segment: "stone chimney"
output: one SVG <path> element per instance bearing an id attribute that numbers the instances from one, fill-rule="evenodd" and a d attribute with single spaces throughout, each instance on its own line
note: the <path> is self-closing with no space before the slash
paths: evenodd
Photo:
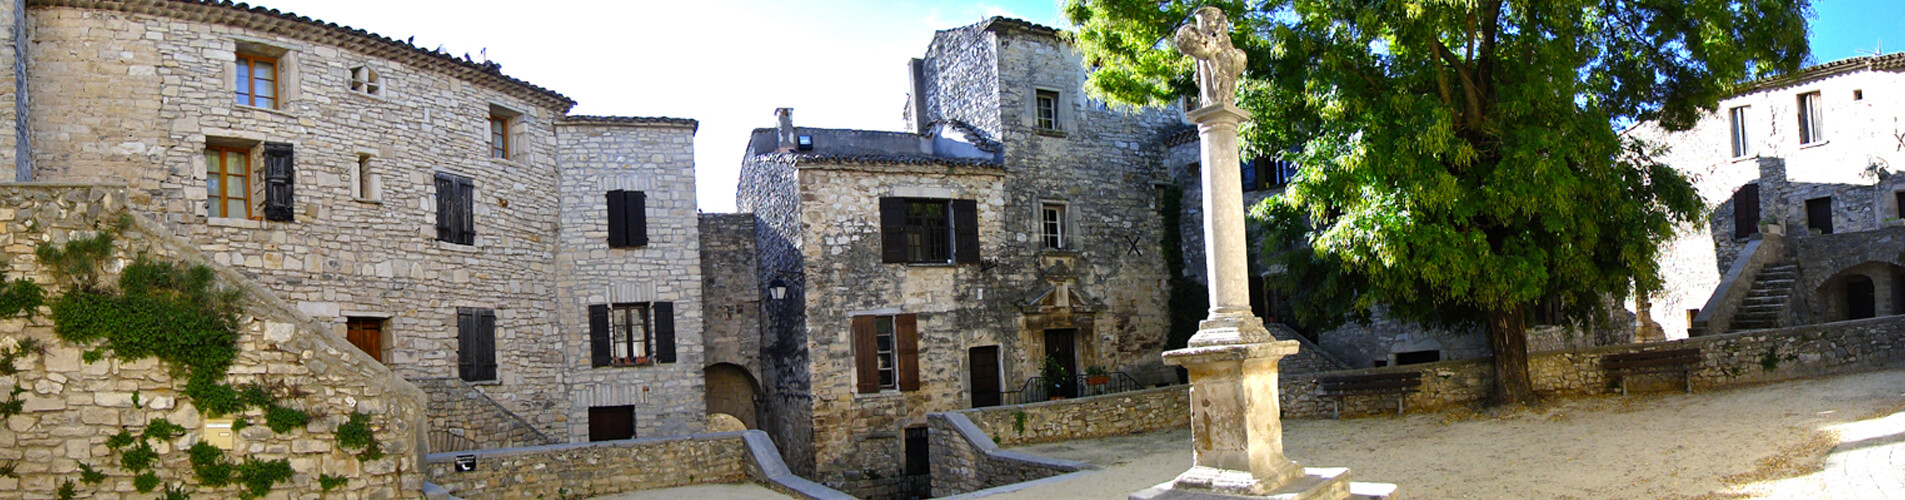
<path id="1" fill-rule="evenodd" d="M 778 124 L 778 141 L 776 151 L 783 152 L 793 151 L 796 146 L 796 140 L 795 133 L 791 118 L 792 108 L 776 108 L 775 113 Z"/>

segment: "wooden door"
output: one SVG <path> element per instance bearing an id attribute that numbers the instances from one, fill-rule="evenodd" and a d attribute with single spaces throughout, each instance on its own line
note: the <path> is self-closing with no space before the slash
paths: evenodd
<path id="1" fill-rule="evenodd" d="M 971 385 L 971 400 L 973 408 L 1001 405 L 1001 379 L 998 346 L 982 346 L 969 349 L 969 378 Z"/>
<path id="2" fill-rule="evenodd" d="M 382 345 L 382 318 L 368 318 L 355 317 L 347 319 L 347 340 L 359 349 L 381 363 Z"/>
<path id="3" fill-rule="evenodd" d="M 1055 360 L 1062 369 L 1064 377 L 1055 381 L 1046 381 L 1047 385 L 1054 388 L 1053 396 L 1076 397 L 1078 374 L 1075 342 L 1077 329 L 1045 329 L 1045 353 L 1047 358 Z M 1041 368 L 1045 360 L 1040 360 Z"/>

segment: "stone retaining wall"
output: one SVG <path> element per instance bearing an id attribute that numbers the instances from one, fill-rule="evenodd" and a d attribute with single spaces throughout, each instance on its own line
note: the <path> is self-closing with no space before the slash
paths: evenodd
<path id="1" fill-rule="evenodd" d="M 351 345 L 328 325 L 316 321 L 230 267 L 217 264 L 187 242 L 145 217 L 130 215 L 131 224 L 121 232 L 99 282 L 116 283 L 116 273 L 138 255 L 208 267 L 214 271 L 216 286 L 243 290 L 236 358 L 229 370 L 228 382 L 283 387 L 278 404 L 308 412 L 309 424 L 278 433 L 261 424 L 238 430 L 226 459 L 288 460 L 294 472 L 287 483 L 276 484 L 273 497 L 317 497 L 320 475 L 343 476 L 349 481 L 328 493 L 338 498 L 394 498 L 411 496 L 423 488 L 417 470 L 426 395 Z M 81 356 L 88 347 L 67 343 L 55 335 L 47 307 L 30 318 L 0 319 L 0 346 L 12 347 L 24 339 L 35 339 L 47 348 L 43 354 L 28 354 L 14 361 L 20 372 L 0 377 L 0 388 L 20 387 L 23 412 L 5 419 L 0 431 L 0 465 L 13 464 L 14 474 L 0 477 L 1 497 L 52 498 L 61 484 L 77 478 L 82 463 L 106 475 L 99 484 L 75 483 L 77 495 L 86 498 L 152 498 L 152 493 L 135 493 L 133 475 L 120 466 L 120 454 L 106 448 L 108 437 L 124 430 L 137 434 L 155 419 L 164 418 L 186 429 L 181 437 L 151 443 L 158 456 L 153 467 L 164 486 L 194 489 L 200 498 L 237 497 L 237 487 L 207 488 L 196 484 L 184 450 L 202 439 L 205 423 L 192 401 L 179 395 L 184 383 L 156 360 L 124 361 L 110 357 L 87 364 Z M 73 184 L 0 184 L 0 263 L 10 268 L 8 278 L 34 279 L 52 294 L 66 293 L 32 255 L 36 245 L 87 236 L 129 212 L 125 187 Z M 362 462 L 337 445 L 335 430 L 354 411 L 370 415 L 370 427 L 385 456 Z M 251 409 L 239 415 L 256 424 L 265 422 L 261 410 Z"/>
<path id="2" fill-rule="evenodd" d="M 1019 405 L 971 409 L 929 415 L 932 491 L 935 496 L 946 496 L 1062 474 L 1091 467 L 1086 463 L 1045 458 L 998 450 L 1002 447 L 1045 442 L 1095 438 L 1154 431 L 1187 425 L 1188 393 L 1183 385 L 1099 396 Z"/>
<path id="3" fill-rule="evenodd" d="M 852 497 L 790 474 L 764 432 L 755 430 L 589 443 L 582 443 L 431 454 L 425 460 L 425 476 L 455 497 L 469 499 L 576 498 L 699 484 L 757 481 L 784 494 L 806 499 L 845 500 Z M 474 461 L 473 470 L 457 471 L 458 458 Z"/>
<path id="4" fill-rule="evenodd" d="M 428 452 L 435 453 L 475 449 L 504 448 L 552 444 L 560 442 L 537 429 L 461 379 L 454 377 L 412 379 L 429 397 L 427 412 L 430 436 Z"/>
<path id="5" fill-rule="evenodd" d="M 1617 392 L 1615 384 L 1600 368 L 1601 358 L 1613 354 L 1694 347 L 1701 349 L 1702 362 L 1693 375 L 1693 387 L 1698 390 L 1852 372 L 1892 365 L 1905 360 L 1905 315 L 1699 337 L 1681 340 L 1530 354 L 1530 375 L 1536 392 L 1545 395 L 1590 395 Z M 1467 405 L 1487 399 L 1493 379 L 1491 358 L 1381 368 L 1288 376 L 1280 379 L 1282 411 L 1285 418 L 1328 418 L 1333 404 L 1316 397 L 1316 379 L 1321 376 L 1424 371 L 1422 390 L 1405 399 L 1410 411 Z M 1350 397 L 1343 406 L 1344 415 L 1362 415 L 1395 411 L 1393 397 Z M 1678 374 L 1636 376 L 1629 383 L 1630 390 L 1676 389 L 1681 386 Z"/>

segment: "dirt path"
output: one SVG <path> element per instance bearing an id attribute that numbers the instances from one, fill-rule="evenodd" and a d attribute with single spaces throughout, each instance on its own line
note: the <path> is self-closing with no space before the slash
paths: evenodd
<path id="1" fill-rule="evenodd" d="M 1355 480 L 1399 483 L 1399 495 L 1409 498 L 1888 498 L 1905 498 L 1905 378 L 1903 369 L 1689 394 L 1672 393 L 1566 400 L 1525 409 L 1479 414 L 1467 411 L 1344 420 L 1285 420 L 1286 454 L 1304 465 L 1350 467 Z M 1176 432 L 1020 447 L 1013 451 L 1086 461 L 1105 468 L 1071 480 L 992 497 L 1001 499 L 1114 498 L 1170 479 L 1190 465 L 1187 432 Z"/>

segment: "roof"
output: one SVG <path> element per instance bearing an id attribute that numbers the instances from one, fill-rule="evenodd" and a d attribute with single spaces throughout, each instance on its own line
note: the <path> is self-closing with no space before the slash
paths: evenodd
<path id="1" fill-rule="evenodd" d="M 654 126 L 684 127 L 698 130 L 698 121 L 693 119 L 668 117 L 605 116 L 601 115 L 570 115 L 561 118 L 558 124 L 589 125 Z"/>
<path id="2" fill-rule="evenodd" d="M 810 137 L 811 150 L 779 152 L 779 128 L 755 128 L 749 140 L 749 155 L 783 157 L 793 165 L 834 164 L 863 164 L 973 166 L 999 167 L 1003 165 L 996 152 L 983 149 L 983 145 L 975 143 L 960 145 L 937 141 L 934 136 L 908 132 L 802 127 L 794 127 L 795 134 Z M 962 137 L 971 135 L 961 131 Z"/>
<path id="3" fill-rule="evenodd" d="M 785 159 L 791 164 L 797 166 L 824 165 L 913 165 L 934 166 L 1000 168 L 1004 165 L 997 160 L 987 159 L 954 158 L 930 156 L 865 154 L 853 155 L 780 153 L 769 155 Z"/>
<path id="4" fill-rule="evenodd" d="M 1059 31 L 1058 29 L 1041 25 L 1020 19 L 997 16 L 993 16 L 977 24 L 982 30 L 993 31 L 1021 31 L 1052 36 L 1056 36 Z"/>
<path id="5" fill-rule="evenodd" d="M 438 70 L 565 113 L 577 103 L 557 92 L 502 74 L 499 63 L 478 62 L 423 48 L 362 30 L 276 10 L 223 0 L 28 0 L 28 5 L 36 7 L 67 7 L 135 13 L 235 26 L 342 48 L 411 65 Z"/>
<path id="6" fill-rule="evenodd" d="M 1740 85 L 1733 94 L 1737 95 L 1785 86 L 1835 75 L 1866 70 L 1905 71 L 1905 53 L 1889 54 L 1848 58 L 1807 67 L 1788 74 L 1751 81 Z"/>

